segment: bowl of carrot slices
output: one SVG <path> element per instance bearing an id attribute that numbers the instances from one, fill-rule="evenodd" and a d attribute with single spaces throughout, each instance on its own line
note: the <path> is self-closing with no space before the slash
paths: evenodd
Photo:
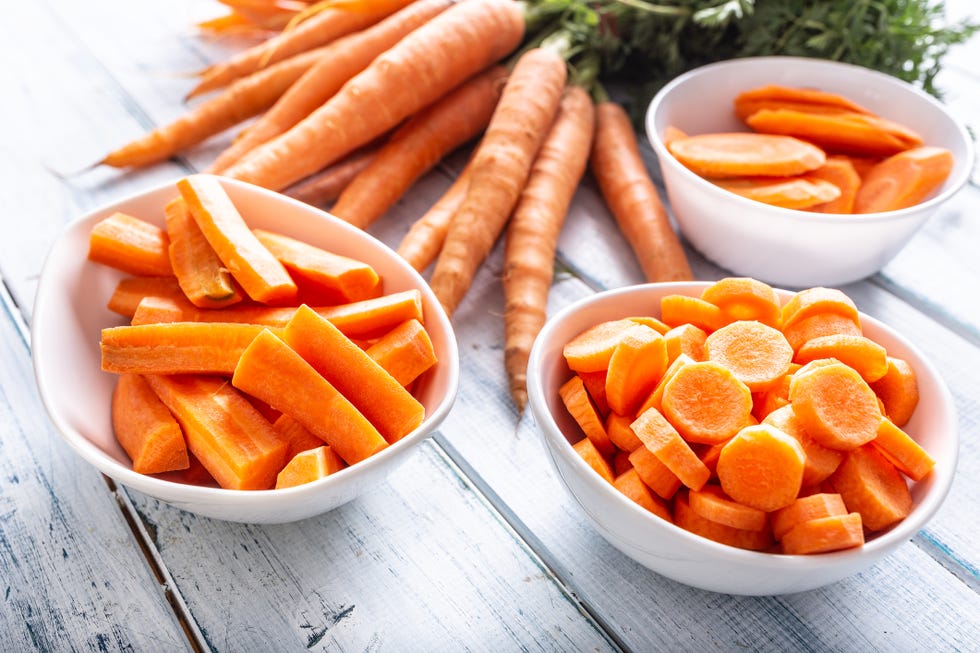
<path id="1" fill-rule="evenodd" d="M 879 72 L 840 62 L 794 57 L 758 57 L 709 64 L 675 78 L 657 94 L 646 111 L 646 133 L 659 161 L 672 211 L 684 236 L 709 259 L 736 273 L 786 287 L 846 284 L 874 274 L 893 258 L 937 209 L 967 182 L 974 159 L 972 141 L 963 125 L 938 101 L 912 85 Z"/>
<path id="2" fill-rule="evenodd" d="M 559 478 L 601 535 L 623 553 L 663 576 L 706 590 L 741 595 L 785 594 L 817 588 L 861 572 L 911 539 L 939 508 L 950 488 L 957 460 L 958 437 L 953 399 L 936 370 L 913 343 L 888 326 L 858 311 L 853 301 L 838 289 L 817 286 L 797 291 L 779 290 L 750 277 L 730 277 L 718 281 L 646 284 L 602 292 L 572 304 L 550 319 L 533 345 L 528 371 L 529 404 Z"/>
<path id="3" fill-rule="evenodd" d="M 121 484 L 196 514 L 242 522 L 288 522 L 326 512 L 375 487 L 443 421 L 455 399 L 459 370 L 457 343 L 449 320 L 423 278 L 383 243 L 340 219 L 282 195 L 246 183 L 210 175 L 190 175 L 101 208 L 69 224 L 50 251 L 40 277 L 31 330 L 35 376 L 43 403 L 65 442 L 85 460 Z"/>

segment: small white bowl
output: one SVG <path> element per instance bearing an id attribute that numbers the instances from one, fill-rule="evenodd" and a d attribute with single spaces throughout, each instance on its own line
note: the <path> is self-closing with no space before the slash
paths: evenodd
<path id="1" fill-rule="evenodd" d="M 934 98 L 897 78 L 854 65 L 817 59 L 788 57 L 761 57 L 730 60 L 704 66 L 675 78 L 658 92 L 646 111 L 646 133 L 659 161 L 671 208 L 683 234 L 705 257 L 741 276 L 750 276 L 783 287 L 829 286 L 850 283 L 875 273 L 897 254 L 939 206 L 966 184 L 974 161 L 972 142 L 964 127 Z M 669 124 L 691 135 L 712 132 L 751 131 L 734 116 L 733 101 L 738 93 L 767 84 L 811 87 L 843 95 L 882 116 L 908 126 L 922 135 L 926 144 L 950 149 L 956 162 L 950 175 L 937 194 L 918 205 L 901 210 L 861 215 L 830 215 L 775 207 L 728 192 L 693 173 L 669 153 L 661 137 Z"/>
<path id="2" fill-rule="evenodd" d="M 90 230 L 96 222 L 116 211 L 125 212 L 163 227 L 164 204 L 178 194 L 174 183 L 168 183 L 97 210 L 69 224 L 49 252 L 41 276 L 35 302 L 31 335 L 35 376 L 43 403 L 64 440 L 84 459 L 121 484 L 194 513 L 232 521 L 266 523 L 290 522 L 326 512 L 377 486 L 420 442 L 429 437 L 450 411 L 458 388 L 459 365 L 457 345 L 451 324 L 425 280 L 391 249 L 370 235 L 333 216 L 282 195 L 245 183 L 222 178 L 221 182 L 251 227 L 273 230 L 373 265 L 382 278 L 386 293 L 418 288 L 422 293 L 424 316 L 439 362 L 423 376 L 415 393 L 426 409 L 425 421 L 407 436 L 368 459 L 315 482 L 283 490 L 241 491 L 177 483 L 133 472 L 129 459 L 113 435 L 109 403 L 116 376 L 101 371 L 100 332 L 105 327 L 127 323 L 105 305 L 122 273 L 86 260 Z"/>
<path id="3" fill-rule="evenodd" d="M 550 457 L 564 485 L 602 536 L 617 549 L 653 571 L 680 582 L 710 591 L 743 595 L 767 595 L 797 592 L 827 585 L 872 566 L 914 536 L 934 514 L 951 488 L 959 446 L 954 401 L 937 371 L 909 341 L 875 319 L 861 314 L 865 334 L 885 346 L 890 354 L 906 359 L 917 373 L 921 398 L 913 418 L 904 428 L 937 460 L 932 473 L 911 487 L 913 503 L 911 514 L 891 529 L 869 538 L 865 546 L 850 550 L 816 555 L 786 555 L 742 550 L 702 538 L 656 516 L 628 499 L 591 469 L 570 446 L 582 434 L 562 403 L 558 390 L 571 374 L 562 354 L 563 344 L 589 327 L 603 321 L 638 315 L 659 316 L 660 299 L 667 294 L 699 295 L 709 283 L 683 282 L 639 285 L 603 292 L 576 302 L 549 319 L 532 348 L 528 370 L 528 393 L 532 414 L 543 435 Z M 791 293 L 778 291 L 784 300 Z"/>

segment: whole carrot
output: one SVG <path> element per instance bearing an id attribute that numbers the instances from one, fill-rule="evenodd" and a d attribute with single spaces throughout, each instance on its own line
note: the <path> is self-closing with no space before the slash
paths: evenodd
<path id="1" fill-rule="evenodd" d="M 420 272 L 429 266 L 437 257 L 441 249 L 453 215 L 462 203 L 467 191 L 472 167 L 468 164 L 449 188 L 419 219 L 415 221 L 398 246 L 397 252 L 414 268 Z"/>
<path id="2" fill-rule="evenodd" d="M 413 30 L 450 6 L 452 0 L 417 0 L 406 7 L 363 30 L 340 38 L 325 47 L 328 53 L 292 84 L 270 108 L 224 151 L 219 155 L 210 168 L 210 172 L 221 173 L 254 148 L 286 131 L 328 100 L 352 77 L 361 71 L 375 58 Z"/>
<path id="3" fill-rule="evenodd" d="M 624 109 L 616 103 L 607 101 L 596 106 L 596 131 L 591 157 L 591 168 L 605 200 L 638 259 L 647 280 L 651 282 L 689 280 L 693 278 L 685 253 L 672 227 L 659 195 L 649 176 L 641 157 L 632 124 Z"/>
<path id="4" fill-rule="evenodd" d="M 565 61 L 554 49 L 534 48 L 524 53 L 515 64 L 487 130 L 473 157 L 471 178 L 465 199 L 453 218 L 431 279 L 430 285 L 446 312 L 451 315 L 469 287 L 477 268 L 489 253 L 502 230 L 525 185 L 536 155 L 554 119 L 565 84 L 567 74 Z"/>
<path id="5" fill-rule="evenodd" d="M 283 194 L 312 205 L 319 206 L 335 201 L 346 186 L 362 171 L 367 167 L 376 155 L 380 146 L 374 146 L 368 145 L 357 150 L 344 159 L 283 190 Z"/>
<path id="6" fill-rule="evenodd" d="M 520 5 L 512 0 L 467 0 L 456 4 L 417 29 L 379 56 L 363 71 L 353 78 L 326 103 L 284 134 L 258 147 L 225 171 L 225 175 L 272 189 L 278 190 L 321 169 L 388 130 L 514 49 L 524 36 L 524 20 Z"/>
<path id="7" fill-rule="evenodd" d="M 201 80 L 188 94 L 188 99 L 225 86 L 239 78 L 300 53 L 326 44 L 342 36 L 368 27 L 407 4 L 411 0 L 359 0 L 336 7 L 330 7 L 322 10 L 300 23 L 294 28 L 285 30 L 278 35 L 235 55 L 228 60 L 208 67 L 200 72 Z"/>
<path id="8" fill-rule="evenodd" d="M 532 343 L 545 322 L 547 298 L 553 277 L 553 266 L 558 237 L 573 195 L 588 163 L 595 121 L 593 103 L 588 93 L 579 86 L 571 86 L 565 91 L 554 123 L 534 163 L 526 186 L 510 220 L 505 243 L 503 286 L 505 297 L 505 364 L 509 379 L 511 395 L 520 412 L 527 402 L 526 369 Z"/>
<path id="9" fill-rule="evenodd" d="M 506 68 L 495 66 L 472 78 L 414 116 L 393 134 L 367 168 L 345 188 L 332 208 L 331 213 L 361 228 L 366 228 L 389 209 L 420 176 L 429 170 L 447 154 L 474 137 L 486 127 L 494 110 L 507 74 Z"/>

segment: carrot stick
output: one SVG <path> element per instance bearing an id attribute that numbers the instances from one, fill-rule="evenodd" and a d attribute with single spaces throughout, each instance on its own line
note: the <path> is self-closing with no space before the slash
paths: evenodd
<path id="1" fill-rule="evenodd" d="M 708 361 L 704 362 L 693 362 L 680 366 L 665 385 L 661 402 L 664 415 L 686 440 L 699 443 L 714 444 L 727 440 L 749 423 L 752 407 L 752 397 L 749 388 L 727 368 L 717 362 Z"/>
<path id="2" fill-rule="evenodd" d="M 794 137 L 785 135 L 738 132 L 717 132 L 697 135 L 671 141 L 668 149 L 677 160 L 700 176 L 711 178 L 761 176 L 783 177 L 801 174 L 819 167 L 824 164 L 826 156 L 823 150 L 816 146 Z"/>
<path id="3" fill-rule="evenodd" d="M 369 145 L 357 150 L 341 161 L 329 166 L 282 191 L 285 195 L 314 206 L 324 206 L 336 200 L 345 187 L 362 171 L 368 166 L 377 152 L 379 146 Z"/>
<path id="4" fill-rule="evenodd" d="M 365 416 L 295 351 L 269 330 L 263 330 L 243 353 L 232 377 L 232 385 L 262 400 L 298 421 L 307 429 L 330 445 L 345 462 L 352 465 L 387 447 L 387 442 Z"/>
<path id="5" fill-rule="evenodd" d="M 546 320 L 546 302 L 553 278 L 554 259 L 558 238 L 574 193 L 585 170 L 590 150 L 594 125 L 594 107 L 588 92 L 574 85 L 566 90 L 560 102 L 555 120 L 534 162 L 528 180 L 507 227 L 504 258 L 503 286 L 505 301 L 505 366 L 508 374 L 511 396 L 520 412 L 526 403 L 526 369 L 532 343 Z"/>
<path id="6" fill-rule="evenodd" d="M 201 80 L 187 95 L 188 99 L 224 86 L 243 76 L 249 75 L 270 65 L 306 51 L 326 44 L 342 36 L 368 27 L 406 4 L 408 0 L 386 0 L 373 2 L 360 2 L 353 6 L 328 7 L 291 29 L 233 56 L 226 61 L 210 66 L 199 73 Z"/>
<path id="7" fill-rule="evenodd" d="M 133 470 L 139 473 L 150 474 L 189 468 L 189 461 L 185 439 L 179 425 L 142 376 L 134 374 L 123 374 L 118 379 L 112 395 L 111 414 L 115 436 L 132 461 Z"/>
<path id="8" fill-rule="evenodd" d="M 764 530 L 768 525 L 766 512 L 762 510 L 741 504 L 726 496 L 720 487 L 716 485 L 706 485 L 699 490 L 691 490 L 688 495 L 689 506 L 696 513 L 708 520 L 743 530 L 760 531 Z"/>
<path id="9" fill-rule="evenodd" d="M 739 503 L 768 512 L 790 505 L 797 497 L 801 487 L 806 454 L 797 440 L 769 425 L 762 424 L 744 428 L 723 446 L 718 459 L 717 472 L 724 493 Z"/>
<path id="10" fill-rule="evenodd" d="M 290 458 L 288 462 L 277 476 L 275 488 L 280 489 L 302 485 L 325 477 L 342 469 L 347 466 L 342 460 L 327 444 L 298 453 Z"/>
<path id="11" fill-rule="evenodd" d="M 840 494 L 848 510 L 860 513 L 864 526 L 873 531 L 883 530 L 907 516 L 911 510 L 912 500 L 908 485 L 897 468 L 890 463 L 873 445 L 867 444 L 850 451 L 834 474 L 828 480 L 834 490 Z"/>
<path id="12" fill-rule="evenodd" d="M 177 197 L 165 206 L 165 215 L 167 230 L 171 241 L 168 249 L 171 266 L 184 294 L 191 303 L 199 307 L 218 308 L 240 302 L 243 297 L 235 282 L 193 218 L 183 198 Z"/>
<path id="13" fill-rule="evenodd" d="M 916 482 L 927 475 L 935 465 L 935 460 L 914 439 L 889 419 L 884 418 L 879 426 L 876 436 L 872 443 L 879 452 L 904 474 Z"/>
<path id="14" fill-rule="evenodd" d="M 873 167 L 863 180 L 855 198 L 854 213 L 870 213 L 895 210 L 915 205 L 923 201 L 946 180 L 954 163 L 952 153 L 945 148 L 933 147 L 919 147 L 893 155 Z"/>
<path id="15" fill-rule="evenodd" d="M 657 409 L 649 409 L 643 413 L 631 424 L 631 428 L 644 445 L 649 450 L 686 486 L 694 490 L 700 490 L 709 479 L 711 473 L 668 420 Z"/>
<path id="16" fill-rule="evenodd" d="M 183 300 L 186 304 L 186 299 L 175 277 L 170 275 L 167 276 L 137 276 L 120 279 L 107 303 L 107 308 L 111 311 L 129 318 L 132 318 L 141 300 L 146 296 L 165 297 L 178 301 Z"/>
<path id="17" fill-rule="evenodd" d="M 799 291 L 790 298 L 782 308 L 782 328 L 786 330 L 795 323 L 818 313 L 833 313 L 850 319 L 856 325 L 860 327 L 859 315 L 855 304 L 846 294 L 835 288 L 813 287 Z"/>
<path id="18" fill-rule="evenodd" d="M 844 451 L 851 450 L 874 439 L 881 419 L 877 397 L 868 385 L 854 369 L 831 359 L 829 363 L 808 370 L 809 364 L 796 373 L 791 381 L 789 398 L 795 414 L 804 430 L 819 443 L 827 447 Z"/>
<path id="19" fill-rule="evenodd" d="M 919 394 L 917 380 L 914 370 L 905 360 L 889 356 L 887 360 L 887 370 L 884 376 L 870 384 L 872 388 L 885 407 L 885 413 L 896 426 L 904 427 L 911 417 L 919 401 Z"/>
<path id="20" fill-rule="evenodd" d="M 90 233 L 88 259 L 134 275 L 155 276 L 164 276 L 173 274 L 167 252 L 169 238 L 165 230 L 130 215 L 116 212 L 95 224 Z"/>
<path id="21" fill-rule="evenodd" d="M 603 456 L 612 456 L 616 449 L 605 430 L 604 424 L 591 401 L 580 377 L 576 375 L 564 383 L 559 390 L 559 394 L 566 408 L 586 436 Z"/>
<path id="22" fill-rule="evenodd" d="M 453 218 L 432 275 L 430 285 L 447 313 L 451 315 L 468 289 L 478 267 L 489 253 L 519 200 L 538 152 L 547 136 L 559 107 L 567 73 L 564 59 L 552 49 L 535 48 L 520 56 L 505 86 L 485 134 L 473 156 L 471 177 L 466 196 Z"/>
<path id="23" fill-rule="evenodd" d="M 707 336 L 704 347 L 706 359 L 719 363 L 727 368 L 753 392 L 761 392 L 775 384 L 781 377 L 787 373 L 793 361 L 794 352 L 784 336 L 779 330 L 756 321 L 740 320 L 727 325 Z"/>
<path id="24" fill-rule="evenodd" d="M 839 494 L 833 493 L 817 493 L 804 497 L 799 497 L 791 504 L 772 513 L 771 523 L 773 535 L 777 540 L 781 540 L 785 534 L 798 524 L 814 519 L 847 514 L 847 510 Z"/>
<path id="25" fill-rule="evenodd" d="M 332 97 L 348 80 L 361 71 L 375 58 L 413 30 L 451 5 L 450 0 L 417 0 L 373 25 L 342 37 L 324 47 L 325 54 L 284 92 L 275 104 L 258 119 L 212 163 L 211 172 L 222 173 L 251 150 L 288 130 Z"/>
<path id="26" fill-rule="evenodd" d="M 287 300 L 296 296 L 297 288 L 285 268 L 258 240 L 249 228 L 216 177 L 195 175 L 178 180 L 177 186 L 194 219 L 220 259 L 249 296 L 257 301 L 265 303 Z"/>
<path id="27" fill-rule="evenodd" d="M 453 215 L 462 203 L 467 191 L 472 167 L 467 165 L 453 183 L 428 211 L 413 223 L 398 246 L 397 251 L 413 268 L 420 272 L 424 271 L 437 257 L 441 249 Z"/>
<path id="28" fill-rule="evenodd" d="M 663 335 L 644 325 L 636 324 L 624 333 L 611 356 L 606 374 L 605 394 L 608 405 L 612 411 L 623 415 L 632 414 L 654 389 L 668 366 L 668 361 L 665 341 Z"/>
<path id="29" fill-rule="evenodd" d="M 298 453 L 323 446 L 323 441 L 309 431 L 291 416 L 281 413 L 272 423 L 275 430 L 282 439 L 287 442 L 288 446 L 286 459 L 290 460 Z"/>
<path id="30" fill-rule="evenodd" d="M 524 35 L 523 15 L 519 5 L 509 0 L 469 0 L 456 4 L 415 30 L 376 58 L 361 73 L 350 79 L 337 94 L 288 131 L 256 148 L 224 172 L 228 176 L 276 190 L 282 189 L 338 160 L 358 147 L 385 133 L 471 76 L 510 52 Z"/>
<path id="31" fill-rule="evenodd" d="M 149 295 L 141 299 L 134 312 L 130 322 L 131 325 L 170 323 L 186 321 L 187 316 L 197 310 L 187 300 Z"/>
<path id="32" fill-rule="evenodd" d="M 774 410 L 763 419 L 761 423 L 770 425 L 797 440 L 803 449 L 805 456 L 805 460 L 802 483 L 802 487 L 816 487 L 829 477 L 838 467 L 844 456 L 843 452 L 826 447 L 815 440 L 808 434 L 797 417 L 792 406 L 788 404 Z"/>
<path id="33" fill-rule="evenodd" d="M 366 354 L 390 374 L 403 386 L 408 385 L 438 361 L 429 334 L 417 319 L 410 319 L 402 323 L 381 337 L 367 348 Z"/>
<path id="34" fill-rule="evenodd" d="M 278 437 L 272 426 L 246 398 L 229 385 L 226 379 L 199 375 L 150 375 L 145 377 L 153 390 L 176 418 L 183 430 L 190 450 L 222 488 L 235 489 L 272 489 L 276 476 L 285 463 L 286 443 Z"/>
<path id="35" fill-rule="evenodd" d="M 615 477 L 613 483 L 617 490 L 636 503 L 657 516 L 668 521 L 673 521 L 671 514 L 664 501 L 655 495 L 643 482 L 636 470 L 632 468 Z"/>
<path id="36" fill-rule="evenodd" d="M 835 515 L 810 520 L 798 524 L 783 536 L 781 543 L 783 554 L 807 554 L 822 553 L 858 547 L 865 543 L 862 519 L 859 513 L 854 512 L 844 515 Z"/>
<path id="37" fill-rule="evenodd" d="M 652 282 L 689 280 L 693 278 L 686 256 L 640 154 L 635 133 L 629 117 L 621 106 L 613 102 L 602 102 L 596 106 L 596 130 L 591 156 L 591 169 L 606 203 L 637 258 L 647 280 Z"/>

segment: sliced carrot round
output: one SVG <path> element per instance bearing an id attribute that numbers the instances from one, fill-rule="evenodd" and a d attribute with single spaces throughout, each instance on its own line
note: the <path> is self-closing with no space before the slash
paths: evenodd
<path id="1" fill-rule="evenodd" d="M 790 555 L 823 553 L 858 547 L 864 544 L 864 535 L 861 515 L 857 513 L 851 513 L 844 515 L 836 515 L 819 518 L 800 523 L 784 535 L 781 543 L 783 552 Z"/>
<path id="2" fill-rule="evenodd" d="M 659 498 L 642 480 L 636 470 L 632 468 L 614 478 L 614 486 L 627 497 L 650 512 L 668 521 L 673 522 L 671 513 L 663 499 Z"/>
<path id="3" fill-rule="evenodd" d="M 590 398 L 580 377 L 573 375 L 559 390 L 560 397 L 567 409 L 588 439 L 592 442 L 603 456 L 612 456 L 616 449 L 605 430 L 603 422 Z"/>
<path id="4" fill-rule="evenodd" d="M 866 445 L 850 451 L 838 469 L 829 479 L 831 485 L 841 496 L 848 510 L 859 512 L 866 527 L 873 531 L 883 530 L 907 516 L 911 510 L 912 502 L 910 491 L 903 476 L 884 456 L 871 445 Z"/>
<path id="5" fill-rule="evenodd" d="M 681 354 L 685 354 L 695 361 L 704 360 L 704 345 L 707 335 L 704 330 L 692 324 L 683 324 L 669 330 L 664 336 L 668 361 L 672 362 L 678 358 Z"/>
<path id="6" fill-rule="evenodd" d="M 747 530 L 760 531 L 767 527 L 767 512 L 738 503 L 726 496 L 720 486 L 714 485 L 706 485 L 697 491 L 691 490 L 688 497 L 690 508 L 704 518 L 736 528 Z"/>
<path id="7" fill-rule="evenodd" d="M 827 180 L 806 176 L 774 177 L 762 177 L 756 176 L 713 180 L 714 184 L 728 191 L 749 199 L 778 207 L 801 210 L 832 202 L 842 195 L 839 187 Z"/>
<path id="8" fill-rule="evenodd" d="M 775 328 L 780 327 L 781 313 L 781 306 L 779 298 L 774 289 L 764 282 L 749 277 L 727 277 L 713 283 L 702 291 L 701 298 L 717 306 L 732 320 L 755 320 Z"/>
<path id="9" fill-rule="evenodd" d="M 872 388 L 883 403 L 885 413 L 896 426 L 903 427 L 909 421 L 919 401 L 919 394 L 917 380 L 914 370 L 908 362 L 903 359 L 892 357 L 887 357 L 887 370 L 884 376 L 870 384 Z"/>
<path id="10" fill-rule="evenodd" d="M 797 498 L 789 505 L 772 513 L 771 518 L 771 525 L 774 537 L 779 541 L 790 530 L 800 523 L 814 519 L 847 514 L 847 510 L 839 494 L 835 493 L 817 493 L 804 497 Z"/>
<path id="11" fill-rule="evenodd" d="M 739 503 L 768 512 L 790 505 L 797 497 L 801 488 L 805 459 L 805 454 L 800 444 L 792 437 L 769 425 L 763 424 L 744 428 L 723 447 L 718 459 L 717 472 L 722 489 L 730 497 Z"/>
<path id="12" fill-rule="evenodd" d="M 857 192 L 854 205 L 854 213 L 868 213 L 895 210 L 915 205 L 923 201 L 945 181 L 952 169 L 954 161 L 951 152 L 944 148 L 924 146 L 901 152 L 886 159 L 873 167 L 868 173 Z"/>
<path id="13" fill-rule="evenodd" d="M 834 313 L 851 319 L 856 325 L 860 326 L 860 318 L 855 304 L 847 295 L 838 289 L 821 287 L 814 287 L 799 291 L 789 299 L 782 309 L 782 326 L 784 330 L 806 318 L 819 313 Z"/>
<path id="14" fill-rule="evenodd" d="M 795 351 L 811 339 L 827 335 L 843 334 L 852 335 L 862 335 L 861 329 L 851 318 L 829 312 L 827 313 L 818 313 L 805 318 L 796 320 L 793 324 L 783 329 L 785 337 Z"/>
<path id="15" fill-rule="evenodd" d="M 752 392 L 762 391 L 770 387 L 787 372 L 793 361 L 793 351 L 783 334 L 776 329 L 756 321 L 736 321 L 710 334 L 705 341 L 705 353 L 708 360 L 717 362 L 732 371 L 737 379 L 745 383 Z"/>
<path id="16" fill-rule="evenodd" d="M 636 324 L 624 332 L 609 361 L 605 385 L 606 399 L 611 411 L 625 415 L 632 413 L 639 405 L 654 389 L 668 365 L 667 353 L 663 335 L 643 324 Z"/>
<path id="17" fill-rule="evenodd" d="M 799 348 L 794 359 L 796 363 L 804 364 L 814 360 L 825 358 L 834 358 L 854 369 L 868 382 L 876 381 L 885 375 L 888 369 L 886 349 L 878 343 L 862 335 L 840 334 L 832 334 L 811 339 Z"/>
<path id="18" fill-rule="evenodd" d="M 728 369 L 719 363 L 708 361 L 690 363 L 679 367 L 672 377 L 665 385 L 661 402 L 664 415 L 686 440 L 699 443 L 712 444 L 724 441 L 731 437 L 751 420 L 752 398 L 749 388 Z"/>
<path id="19" fill-rule="evenodd" d="M 825 161 L 825 153 L 819 148 L 804 141 L 788 136 L 742 132 L 725 132 L 696 135 L 672 140 L 668 145 L 669 151 L 684 165 L 699 175 L 710 178 L 756 176 L 789 176 L 803 173 L 821 166 Z"/>
<path id="20" fill-rule="evenodd" d="M 672 328 L 685 324 L 692 324 L 709 333 L 723 326 L 729 322 L 723 312 L 715 305 L 700 298 L 684 295 L 666 295 L 661 300 L 661 320 Z"/>
<path id="21" fill-rule="evenodd" d="M 609 360 L 624 331 L 635 324 L 631 319 L 624 319 L 606 321 L 589 328 L 572 339 L 563 347 L 563 353 L 569 368 L 577 372 L 591 372 L 605 370 L 608 366 Z"/>
<path id="22" fill-rule="evenodd" d="M 794 412 L 807 433 L 824 446 L 841 450 L 851 450 L 874 439 L 881 419 L 877 397 L 868 385 L 855 370 L 839 362 L 827 362 L 822 358 L 819 365 L 808 371 L 806 366 L 795 374 L 790 386 L 790 399 Z"/>
<path id="23" fill-rule="evenodd" d="M 739 529 L 704 518 L 690 507 L 688 497 L 680 495 L 674 500 L 674 520 L 677 525 L 691 532 L 719 543 L 739 548 L 758 551 L 767 550 L 772 544 L 772 537 L 768 529 L 760 530 L 753 530 Z"/>
<path id="24" fill-rule="evenodd" d="M 828 478 L 838 467 L 844 456 L 843 452 L 826 447 L 816 441 L 806 433 L 796 416 L 792 406 L 788 404 L 773 411 L 763 420 L 763 424 L 769 424 L 797 440 L 801 445 L 806 456 L 802 483 L 804 487 L 813 487 L 818 485 Z"/>

